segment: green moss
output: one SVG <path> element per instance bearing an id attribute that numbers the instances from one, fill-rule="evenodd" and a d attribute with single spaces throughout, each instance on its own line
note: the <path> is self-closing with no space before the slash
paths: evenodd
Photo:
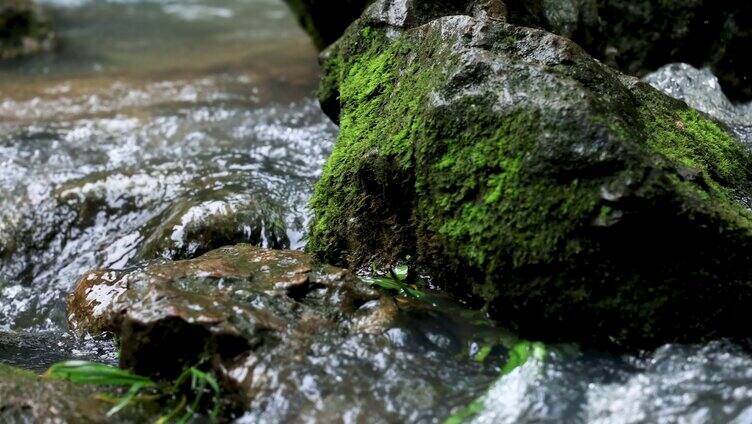
<path id="1" fill-rule="evenodd" d="M 649 148 L 672 165 L 679 167 L 679 172 L 670 177 L 677 190 L 690 198 L 696 199 L 709 212 L 719 216 L 743 229 L 752 230 L 752 215 L 746 205 L 739 200 L 748 190 L 748 183 L 752 166 L 752 157 L 745 147 L 734 138 L 728 130 L 710 118 L 695 110 L 684 106 L 671 108 L 673 101 L 659 97 L 653 94 L 643 98 L 639 114 L 647 138 L 646 143 Z"/>
<path id="2" fill-rule="evenodd" d="M 334 250 L 342 239 L 348 238 L 348 222 L 351 217 L 379 207 L 386 207 L 377 194 L 363 196 L 369 189 L 363 186 L 373 181 L 381 185 L 398 184 L 411 185 L 414 161 L 414 143 L 424 127 L 421 108 L 430 86 L 436 82 L 431 68 L 415 63 L 407 63 L 406 57 L 412 49 L 400 41 L 389 42 L 379 30 L 365 28 L 360 33 L 363 38 L 356 46 L 343 46 L 328 58 L 324 66 L 328 70 L 322 90 L 337 86 L 342 113 L 340 119 L 340 132 L 337 143 L 317 185 L 311 203 L 316 215 L 308 246 L 312 252 L 325 252 Z M 393 234 L 372 234 L 372 239 L 400 237 L 404 222 L 398 211 L 388 211 L 380 219 L 393 221 Z M 347 48 L 356 48 L 363 51 L 352 58 Z"/>
<path id="3" fill-rule="evenodd" d="M 687 167 L 702 172 L 704 177 L 709 184 L 736 185 L 746 177 L 747 173 L 744 167 L 747 163 L 743 146 L 734 139 L 727 130 L 722 129 L 718 124 L 694 110 L 688 108 L 673 114 L 652 114 L 644 120 L 646 132 L 649 136 L 648 143 L 655 151 L 670 160 Z"/>
<path id="4" fill-rule="evenodd" d="M 597 201 L 597 193 L 591 184 L 574 179 L 563 184 L 528 174 L 524 161 L 535 151 L 537 130 L 540 126 L 541 118 L 538 114 L 520 112 L 504 118 L 494 126 L 479 124 L 459 133 L 456 138 L 441 141 L 446 147 L 446 153 L 439 159 L 435 168 L 437 172 L 428 174 L 432 184 L 438 188 L 425 204 L 426 216 L 443 217 L 435 222 L 437 232 L 448 243 L 457 247 L 462 256 L 483 269 L 500 258 L 509 266 L 549 261 L 554 253 L 565 243 L 569 232 L 585 221 L 592 219 Z"/>

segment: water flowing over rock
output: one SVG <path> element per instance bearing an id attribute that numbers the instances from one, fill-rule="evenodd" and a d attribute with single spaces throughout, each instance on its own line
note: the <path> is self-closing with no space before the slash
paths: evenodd
<path id="1" fill-rule="evenodd" d="M 745 336 L 747 332 L 736 324 L 752 294 L 749 273 L 752 216 L 747 203 L 752 165 L 749 153 L 722 124 L 643 83 L 604 66 L 567 39 L 543 31 L 503 23 L 486 9 L 474 10 L 474 16 L 446 16 L 422 25 L 420 17 L 392 22 L 391 17 L 401 15 L 401 2 L 375 2 L 325 55 L 322 101 L 339 120 L 341 132 L 311 201 L 315 214 L 308 248 L 325 260 L 352 266 L 389 265 L 409 258 L 441 286 L 457 294 L 471 293 L 484 299 L 490 314 L 526 337 L 645 348 L 672 341 L 692 341 L 723 336 Z"/>
<path id="2" fill-rule="evenodd" d="M 470 341 L 458 336 L 450 308 L 443 312 L 403 299 L 397 300 L 369 286 L 344 269 L 315 263 L 310 256 L 298 251 L 266 250 L 245 244 L 215 250 L 193 260 L 152 264 L 133 269 L 92 271 L 81 278 L 70 302 L 72 326 L 79 332 L 114 332 L 120 343 L 120 364 L 143 375 L 169 379 L 175 377 L 184 368 L 201 362 L 222 378 L 228 399 L 233 392 L 237 403 L 250 411 L 244 419 L 250 422 L 287 420 L 300 415 L 323 421 L 347 413 L 364 420 L 417 421 L 427 417 L 444 416 L 478 390 L 466 386 L 467 381 L 488 381 L 495 373 L 492 366 L 483 365 L 462 354 Z M 477 337 L 496 332 L 489 327 L 477 327 L 470 334 Z M 422 359 L 419 366 L 414 362 L 419 355 Z"/>
<path id="3" fill-rule="evenodd" d="M 729 126 L 738 137 L 740 141 L 752 148 L 752 103 L 742 104 L 733 104 L 722 91 L 717 78 L 708 68 L 698 69 L 686 64 L 678 63 L 666 65 L 657 71 L 646 76 L 644 80 L 660 90 L 673 97 L 686 102 L 689 106 L 706 113 Z"/>
<path id="4" fill-rule="evenodd" d="M 464 422 L 475 424 L 511 424 L 523 422 L 558 422 L 604 424 L 634 424 L 648 422 L 705 422 L 744 423 L 750 421 L 752 393 L 749 388 L 752 383 L 752 359 L 739 348 L 725 343 L 713 342 L 704 346 L 686 345 L 669 345 L 644 358 L 622 358 L 599 355 L 550 355 L 543 360 L 532 360 L 499 379 L 479 401 L 478 413 Z"/>
<path id="5" fill-rule="evenodd" d="M 50 23 L 33 4 L 31 0 L 4 0 L 0 5 L 0 60 L 13 58 L 51 49 L 55 39 Z"/>

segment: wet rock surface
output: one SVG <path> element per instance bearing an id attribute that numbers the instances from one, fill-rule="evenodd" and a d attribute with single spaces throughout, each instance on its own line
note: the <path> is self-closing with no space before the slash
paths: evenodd
<path id="1" fill-rule="evenodd" d="M 115 423 L 146 422 L 157 417 L 156 405 L 151 405 L 147 402 L 140 402 L 139 406 L 128 409 L 126 413 L 119 414 L 113 417 L 108 417 L 107 412 L 113 405 L 95 398 L 96 390 L 67 382 L 46 380 L 34 373 L 0 363 L 0 423 L 15 424 L 38 423 L 42 424 L 63 423 Z"/>
<path id="2" fill-rule="evenodd" d="M 172 260 L 193 258 L 214 249 L 230 244 L 240 242 L 277 249 L 289 248 L 290 241 L 287 236 L 285 217 L 279 206 L 259 195 L 260 198 L 234 194 L 225 197 L 218 193 L 212 193 L 212 199 L 201 201 L 194 199 L 179 202 L 155 220 L 157 224 L 152 233 L 145 240 L 139 254 L 142 258 L 150 259 L 159 257 Z"/>
<path id="3" fill-rule="evenodd" d="M 184 368 L 202 362 L 221 377 L 229 397 L 249 411 L 244 419 L 250 422 L 291 419 L 296 414 L 312 420 L 325 420 L 349 414 L 362 421 L 416 420 L 447 415 L 451 409 L 468 401 L 476 390 L 467 390 L 466 380 L 490 381 L 495 368 L 472 361 L 463 351 L 471 342 L 457 330 L 464 324 L 435 309 L 396 299 L 372 288 L 346 270 L 314 263 L 310 256 L 298 251 L 266 250 L 245 244 L 217 249 L 196 259 L 148 265 L 136 269 L 91 271 L 80 280 L 70 302 L 71 324 L 78 332 L 113 332 L 120 342 L 120 364 L 141 374 L 170 379 Z M 475 328 L 474 337 L 496 332 L 488 326 Z M 420 355 L 420 367 L 412 362 Z"/>
<path id="4" fill-rule="evenodd" d="M 0 60 L 4 60 L 52 49 L 55 37 L 49 21 L 30 0 L 4 0 L 0 5 Z"/>
<path id="5" fill-rule="evenodd" d="M 662 1 L 642 0 L 537 0 L 531 1 L 509 0 L 453 0 L 437 1 L 415 0 L 389 0 L 372 2 L 349 2 L 345 14 L 334 13 L 324 2 L 306 1 L 290 2 L 312 33 L 332 30 L 324 45 L 330 44 L 371 4 L 379 4 L 373 8 L 381 9 L 385 22 L 402 27 L 425 23 L 429 19 L 443 16 L 470 14 L 475 10 L 492 9 L 492 15 L 517 25 L 540 28 L 573 40 L 598 59 L 630 75 L 642 76 L 670 62 L 686 62 L 698 67 L 708 66 L 719 78 L 726 94 L 734 101 L 751 100 L 752 64 L 744 49 L 752 40 L 752 6 L 745 2 L 696 0 L 689 1 L 679 0 Z"/>
<path id="6" fill-rule="evenodd" d="M 746 331 L 733 324 L 752 295 L 748 272 L 748 247 L 752 239 L 752 218 L 748 206 L 751 162 L 749 154 L 725 126 L 633 78 L 625 76 L 596 61 L 570 40 L 543 31 L 507 24 L 484 15 L 443 17 L 405 31 L 388 19 L 401 13 L 400 2 L 378 2 L 326 53 L 322 103 L 339 109 L 340 135 L 311 202 L 316 216 L 308 248 L 325 260 L 360 267 L 370 263 L 391 264 L 410 257 L 443 287 L 457 294 L 472 293 L 484 299 L 492 316 L 533 338 L 646 348 L 670 341 L 689 341 L 726 336 L 744 336 Z"/>

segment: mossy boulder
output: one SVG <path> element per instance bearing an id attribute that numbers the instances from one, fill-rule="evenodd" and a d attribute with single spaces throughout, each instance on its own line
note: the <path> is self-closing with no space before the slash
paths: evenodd
<path id="1" fill-rule="evenodd" d="M 3 0 L 0 4 L 0 60 L 34 53 L 45 50 L 49 50 L 53 46 L 54 38 L 50 23 L 33 4 L 30 0 Z"/>
<path id="2" fill-rule="evenodd" d="M 749 334 L 736 324 L 750 317 L 752 217 L 748 204 L 752 159 L 725 126 L 631 77 L 627 77 L 595 60 L 570 40 L 544 31 L 509 24 L 485 10 L 476 10 L 474 15 L 443 17 L 413 28 L 394 26 L 368 12 L 325 54 L 322 102 L 340 122 L 340 134 L 310 203 L 314 213 L 308 249 L 324 260 L 353 267 L 387 266 L 406 261 L 447 291 L 481 300 L 493 318 L 531 338 L 638 347 Z"/>

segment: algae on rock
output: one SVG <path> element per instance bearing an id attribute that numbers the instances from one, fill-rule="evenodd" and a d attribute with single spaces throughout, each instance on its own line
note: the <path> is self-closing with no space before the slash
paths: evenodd
<path id="1" fill-rule="evenodd" d="M 352 266 L 389 266 L 408 258 L 442 287 L 460 295 L 472 294 L 484 300 L 490 315 L 530 337 L 546 340 L 571 340 L 636 347 L 744 334 L 735 324 L 752 295 L 748 273 L 752 218 L 747 204 L 752 160 L 747 152 L 721 124 L 633 78 L 622 75 L 592 58 L 573 42 L 547 32 L 508 24 L 480 9 L 474 15 L 443 17 L 415 27 L 391 25 L 381 3 L 374 4 L 325 55 L 321 102 L 340 124 L 340 135 L 311 201 L 314 216 L 308 248 L 322 259 Z"/>

